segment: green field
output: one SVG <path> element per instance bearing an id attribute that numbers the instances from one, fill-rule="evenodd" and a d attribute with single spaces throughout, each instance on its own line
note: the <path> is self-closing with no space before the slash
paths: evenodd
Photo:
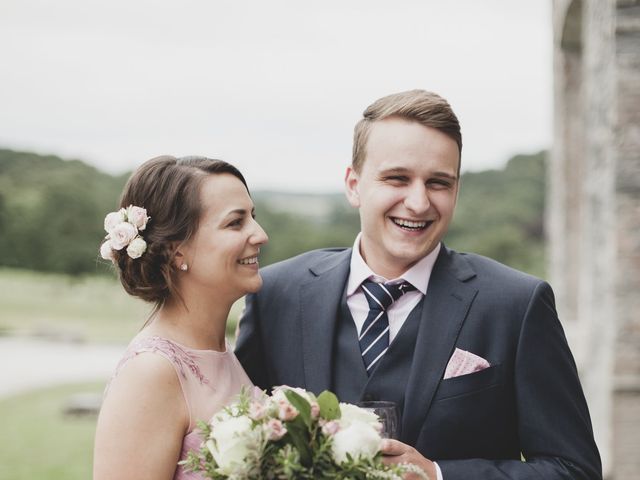
<path id="1" fill-rule="evenodd" d="M 79 393 L 101 393 L 104 388 L 104 383 L 90 383 L 92 384 L 68 385 L 32 392 L 0 400 L 0 423 L 2 430 L 0 437 L 0 480 L 31 480 L 36 479 L 59 480 L 85 480 L 91 478 L 93 446 L 95 432 L 96 416 L 73 417 L 64 414 L 64 408 L 71 395 Z"/>
<path id="2" fill-rule="evenodd" d="M 0 333 L 6 335 L 34 335 L 60 339 L 93 342 L 110 342 L 127 343 L 144 323 L 151 309 L 150 305 L 127 295 L 116 279 L 104 276 L 86 276 L 78 278 L 60 274 L 39 273 L 22 270 L 0 269 Z M 234 305 L 229 319 L 228 332 L 233 333 L 242 304 L 241 300 Z"/>

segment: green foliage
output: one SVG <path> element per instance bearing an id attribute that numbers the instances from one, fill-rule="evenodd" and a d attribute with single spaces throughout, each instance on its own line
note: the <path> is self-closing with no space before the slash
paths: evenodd
<path id="1" fill-rule="evenodd" d="M 453 222 L 445 239 L 446 245 L 460 251 L 472 252 L 487 256 L 515 268 L 540 276 L 544 276 L 544 229 L 545 175 L 545 153 L 541 152 L 533 155 L 519 155 L 512 158 L 503 170 L 484 171 L 475 173 L 466 173 L 462 176 L 459 197 Z"/>
<path id="2" fill-rule="evenodd" d="M 318 396 L 317 400 L 320 408 L 320 415 L 324 418 L 328 420 L 334 420 L 340 418 L 340 411 L 338 397 L 337 399 L 336 395 L 329 391 L 324 391 Z"/>
<path id="3" fill-rule="evenodd" d="M 91 273 L 111 273 L 105 262 L 98 259 L 98 246 L 105 234 L 102 224 L 105 213 L 114 210 L 128 175 L 112 176 L 97 170 L 79 161 L 66 161 L 54 156 L 46 156 L 0 149 L 0 265 L 40 271 L 60 272 L 75 275 Z M 455 217 L 445 241 L 446 245 L 461 251 L 470 251 L 486 255 L 511 266 L 540 276 L 544 275 L 544 254 L 543 221 L 545 190 L 545 152 L 532 155 L 519 155 L 511 159 L 503 170 L 463 173 L 458 204 Z M 350 246 L 360 228 L 357 211 L 350 207 L 342 193 L 322 195 L 254 192 L 258 220 L 270 236 L 270 242 L 262 248 L 261 265 L 267 265 L 315 248 Z"/>

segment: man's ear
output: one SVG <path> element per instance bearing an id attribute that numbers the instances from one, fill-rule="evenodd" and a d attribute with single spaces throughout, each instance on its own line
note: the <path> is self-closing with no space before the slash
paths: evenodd
<path id="1" fill-rule="evenodd" d="M 359 185 L 359 176 L 357 172 L 351 167 L 347 167 L 345 178 L 345 191 L 347 199 L 351 206 L 355 208 L 360 208 Z"/>

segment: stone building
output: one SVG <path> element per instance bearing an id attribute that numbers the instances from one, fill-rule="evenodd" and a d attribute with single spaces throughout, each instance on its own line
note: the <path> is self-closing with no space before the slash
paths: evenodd
<path id="1" fill-rule="evenodd" d="M 554 62 L 554 143 L 550 159 L 547 207 L 547 228 L 549 239 L 549 273 L 557 295 L 558 309 L 574 352 L 590 407 L 597 441 L 601 451 L 606 478 L 614 480 L 640 479 L 640 0 L 553 0 Z"/>

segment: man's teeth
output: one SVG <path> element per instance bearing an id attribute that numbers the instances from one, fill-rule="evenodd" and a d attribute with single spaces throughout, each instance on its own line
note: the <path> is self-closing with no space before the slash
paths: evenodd
<path id="1" fill-rule="evenodd" d="M 415 221 L 410 221 L 402 219 L 394 218 L 393 221 L 398 225 L 402 227 L 411 228 L 421 229 L 426 227 L 427 223 L 426 221 L 417 222 Z"/>
<path id="2" fill-rule="evenodd" d="M 237 262 L 241 264 L 242 265 L 247 265 L 254 264 L 258 262 L 258 257 L 256 256 L 254 257 L 253 257 L 242 259 Z"/>

